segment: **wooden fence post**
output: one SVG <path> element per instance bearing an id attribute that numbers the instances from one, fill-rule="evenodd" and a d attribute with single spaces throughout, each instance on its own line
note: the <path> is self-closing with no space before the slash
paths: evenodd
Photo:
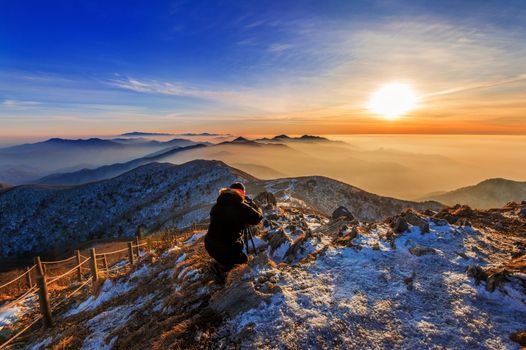
<path id="1" fill-rule="evenodd" d="M 106 254 L 104 254 L 103 256 L 104 270 L 105 268 L 107 275 L 109 272 L 108 263 Z"/>
<path id="2" fill-rule="evenodd" d="M 26 280 L 29 288 L 30 290 L 33 286 L 33 282 L 31 276 L 31 272 L 29 270 L 31 269 L 28 267 L 26 267 Z"/>
<path id="3" fill-rule="evenodd" d="M 140 249 L 139 244 L 140 244 L 140 240 L 139 236 L 136 236 L 135 240 L 135 244 L 137 247 L 136 246 L 137 250 L 137 257 L 139 258 Z"/>
<path id="4" fill-rule="evenodd" d="M 82 282 L 82 272 L 80 264 L 81 264 L 81 257 L 80 250 L 77 250 L 75 251 L 76 255 L 76 259 L 77 265 L 79 265 L 77 272 L 77 277 L 79 282 Z"/>
<path id="5" fill-rule="evenodd" d="M 50 327 L 53 325 L 50 306 L 49 297 L 45 274 L 41 260 L 39 256 L 35 257 L 35 262 L 37 266 L 37 284 L 39 288 L 38 290 L 40 310 L 42 314 L 45 327 Z"/>
<path id="6" fill-rule="evenodd" d="M 93 281 L 94 283 L 98 281 L 98 273 L 97 260 L 95 248 L 92 248 L 91 251 L 91 264 L 90 264 L 92 276 L 93 276 Z"/>
<path id="7" fill-rule="evenodd" d="M 128 242 L 128 258 L 131 265 L 135 264 L 134 263 L 133 242 Z"/>

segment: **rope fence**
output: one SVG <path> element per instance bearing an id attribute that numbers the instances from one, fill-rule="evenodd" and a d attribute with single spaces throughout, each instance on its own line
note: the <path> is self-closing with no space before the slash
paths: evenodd
<path id="1" fill-rule="evenodd" d="M 88 258 L 79 264 L 75 266 L 71 269 L 64 273 L 58 276 L 47 282 L 48 285 L 50 285 L 60 279 L 68 275 L 73 272 L 78 271 L 79 268 L 87 262 L 91 260 L 91 258 Z"/>
<path id="2" fill-rule="evenodd" d="M 18 276 L 10 281 L 0 286 L 0 289 L 2 289 L 21 279 L 23 277 L 30 273 L 32 270 L 36 268 L 36 265 L 34 265 L 28 269 L 22 274 Z"/>
<path id="3" fill-rule="evenodd" d="M 46 327 L 52 326 L 52 311 L 55 311 L 80 291 L 91 283 L 97 283 L 102 272 L 107 276 L 132 266 L 141 258 L 140 248 L 147 247 L 151 250 L 154 244 L 165 244 L 169 242 L 179 244 L 185 241 L 193 234 L 197 228 L 195 224 L 190 232 L 177 232 L 169 237 L 162 236 L 156 240 L 149 238 L 141 243 L 139 237 L 127 243 L 127 247 L 109 252 L 97 253 L 94 247 L 90 249 L 91 256 L 84 256 L 78 249 L 73 256 L 65 259 L 53 261 L 41 261 L 40 257 L 36 257 L 34 266 L 27 268 L 25 272 L 0 286 L 0 290 L 9 286 L 25 277 L 27 278 L 28 288 L 24 293 L 0 307 L 0 312 L 9 309 L 38 294 L 38 301 L 40 314 L 27 325 L 0 345 L 0 350 L 4 349 L 38 322 L 42 320 Z M 56 297 L 51 300 L 48 287 L 75 272 L 77 273 L 75 281 L 70 281 L 69 285 L 76 288 L 62 296 L 56 296 L 64 293 L 50 293 Z M 46 268 L 59 269 L 73 261 L 77 262 L 66 271 L 56 276 L 49 276 Z M 119 260 L 110 266 L 108 262 L 109 255 Z M 32 282 L 31 274 L 34 270 L 36 277 L 36 285 Z M 122 259 L 117 255 L 126 253 L 126 257 Z M 104 265 L 100 270 L 99 264 Z"/>

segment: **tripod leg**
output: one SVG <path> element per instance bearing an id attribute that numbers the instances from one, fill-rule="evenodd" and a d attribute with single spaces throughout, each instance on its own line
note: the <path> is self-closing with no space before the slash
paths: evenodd
<path id="1" fill-rule="evenodd" d="M 244 243 L 247 255 L 248 253 L 249 255 L 249 250 L 248 237 L 246 229 L 243 230 L 244 239 Z"/>
<path id="2" fill-rule="evenodd" d="M 254 254 L 255 255 L 257 254 L 256 247 L 254 242 L 252 233 L 250 233 L 250 239 L 252 243 Z"/>

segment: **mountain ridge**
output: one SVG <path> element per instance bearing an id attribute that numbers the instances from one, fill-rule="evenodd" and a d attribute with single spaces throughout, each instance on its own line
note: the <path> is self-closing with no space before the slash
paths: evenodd
<path id="1" fill-rule="evenodd" d="M 318 209 L 328 215 L 340 205 L 348 205 L 358 218 L 366 220 L 382 219 L 388 216 L 395 210 L 410 207 L 418 209 L 439 207 L 434 203 L 420 203 L 404 201 L 375 195 L 331 179 L 318 177 L 297 179 L 261 180 L 219 161 L 195 160 L 179 165 L 168 163 L 149 163 L 135 168 L 113 178 L 80 185 L 19 185 L 0 192 L 0 211 L 4 214 L 0 218 L 0 237 L 10 248 L 2 251 L 4 257 L 37 252 L 35 247 L 44 247 L 48 250 L 59 252 L 73 241 L 80 242 L 95 238 L 133 236 L 138 225 L 143 225 L 147 231 L 168 227 L 180 228 L 193 223 L 208 219 L 208 210 L 216 199 L 218 189 L 236 181 L 244 181 L 249 189 L 265 188 L 275 192 L 278 197 L 287 196 L 309 203 L 315 203 L 318 192 L 314 189 L 317 185 L 322 193 L 331 194 L 330 198 L 320 199 Z"/>
<path id="2" fill-rule="evenodd" d="M 477 208 L 486 209 L 500 207 L 511 201 L 519 201 L 526 200 L 526 181 L 518 181 L 501 178 L 490 178 L 473 185 L 463 187 L 447 192 L 435 195 L 428 195 L 419 198 L 424 199 L 436 200 L 449 205 L 460 204 L 465 204 Z"/>

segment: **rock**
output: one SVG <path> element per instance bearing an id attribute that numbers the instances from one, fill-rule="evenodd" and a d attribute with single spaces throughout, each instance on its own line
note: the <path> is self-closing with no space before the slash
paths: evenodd
<path id="1" fill-rule="evenodd" d="M 508 281 L 507 276 L 507 272 L 505 270 L 491 274 L 487 279 L 486 288 L 487 291 L 492 292 L 498 287 L 502 285 L 504 282 Z"/>
<path id="2" fill-rule="evenodd" d="M 512 201 L 510 201 L 506 203 L 503 207 L 505 209 L 513 209 L 518 207 L 519 205 L 519 203 Z"/>
<path id="3" fill-rule="evenodd" d="M 448 225 L 448 222 L 446 220 L 435 218 L 430 219 L 436 224 L 434 225 L 440 226 L 444 226 Z"/>
<path id="4" fill-rule="evenodd" d="M 356 226 L 354 226 L 350 229 L 346 229 L 344 234 L 335 238 L 334 243 L 339 245 L 346 246 L 352 246 L 352 243 L 353 239 L 357 237 L 358 233 Z"/>
<path id="5" fill-rule="evenodd" d="M 275 195 L 267 191 L 262 191 L 264 192 L 260 192 L 254 199 L 254 202 L 261 207 L 266 210 L 270 210 L 275 209 L 277 205 L 277 201 Z"/>
<path id="6" fill-rule="evenodd" d="M 515 342 L 519 344 L 522 347 L 526 347 L 526 330 L 519 330 L 510 335 L 510 339 Z"/>
<path id="7" fill-rule="evenodd" d="M 292 242 L 292 241 L 285 233 L 282 229 L 281 229 L 276 232 L 271 235 L 270 234 L 269 245 L 273 254 L 279 247 L 280 247 L 285 243 L 289 242 L 289 246 Z"/>
<path id="8" fill-rule="evenodd" d="M 397 216 L 390 219 L 389 222 L 390 227 L 392 228 L 395 233 L 399 234 L 404 232 L 408 230 L 409 228 L 407 221 L 402 217 L 401 216 Z"/>
<path id="9" fill-rule="evenodd" d="M 470 265 L 469 267 L 468 265 L 466 272 L 469 277 L 473 277 L 475 280 L 475 284 L 477 285 L 482 281 L 486 281 L 487 279 L 487 274 L 480 266 L 476 265 Z"/>
<path id="10" fill-rule="evenodd" d="M 409 247 L 409 252 L 414 255 L 416 256 L 420 256 L 428 254 L 436 254 L 436 250 L 432 248 L 420 246 L 415 246 L 410 248 Z"/>
<path id="11" fill-rule="evenodd" d="M 414 280 L 416 276 L 416 273 L 413 271 L 412 275 L 404 279 L 404 282 L 406 285 L 407 290 L 413 290 L 414 285 L 413 287 Z"/>
<path id="12" fill-rule="evenodd" d="M 472 227 L 472 226 L 469 220 L 465 218 L 461 218 L 461 219 L 457 221 L 457 224 L 462 227 L 468 227 L 466 228 Z"/>
<path id="13" fill-rule="evenodd" d="M 517 215 L 523 218 L 526 218 L 526 208 L 521 208 L 517 210 Z"/>
<path id="14" fill-rule="evenodd" d="M 437 212 L 430 209 L 426 209 L 423 213 L 428 216 L 433 216 L 437 214 Z"/>
<path id="15" fill-rule="evenodd" d="M 222 290 L 213 295 L 210 301 L 210 305 L 211 309 L 221 314 L 226 314 L 231 317 L 256 307 L 265 301 L 269 301 L 272 294 L 262 293 L 256 290 L 252 281 L 236 280 Z"/>
<path id="16" fill-rule="evenodd" d="M 429 233 L 430 231 L 429 224 L 424 218 L 420 217 L 417 213 L 410 209 L 402 213 L 402 217 L 410 224 L 414 226 L 416 226 L 420 228 L 421 233 Z"/>
<path id="17" fill-rule="evenodd" d="M 333 211 L 332 216 L 331 214 L 332 219 L 337 219 L 342 218 L 346 219 L 350 221 L 354 220 L 354 216 L 352 214 L 347 208 L 343 206 L 339 206 L 338 208 Z"/>
<path id="18" fill-rule="evenodd" d="M 452 208 L 451 215 L 458 217 L 473 217 L 475 212 L 474 212 L 472 208 L 467 205 L 456 205 L 456 206 Z"/>
<path id="19" fill-rule="evenodd" d="M 298 238 L 294 242 L 289 248 L 285 254 L 284 259 L 284 260 L 288 262 L 292 262 L 298 258 L 298 257 L 302 257 L 305 253 L 306 249 L 305 244 L 308 240 L 307 236 L 303 235 Z"/>

